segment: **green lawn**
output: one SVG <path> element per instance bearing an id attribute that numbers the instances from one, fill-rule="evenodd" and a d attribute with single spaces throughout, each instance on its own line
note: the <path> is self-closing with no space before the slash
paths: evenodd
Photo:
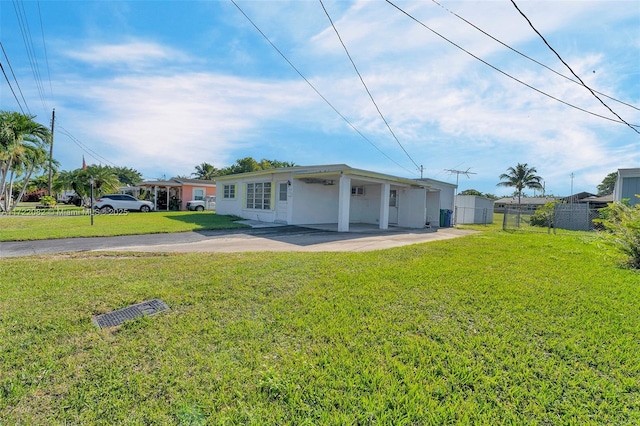
<path id="1" fill-rule="evenodd" d="M 175 211 L 171 212 L 133 213 L 110 215 L 95 215 L 92 226 L 90 215 L 74 216 L 50 215 L 43 211 L 42 216 L 0 216 L 0 241 L 10 241 L 33 240 L 57 238 L 107 236 L 179 232 L 202 230 L 239 228 L 247 226 L 232 222 L 238 217 L 218 215 L 210 212 Z M 82 212 L 81 208 L 76 211 Z"/>
<path id="2" fill-rule="evenodd" d="M 472 236 L 367 253 L 117 254 L 74 254 L 0 260 L 0 424 L 384 424 L 525 424 L 562 425 L 640 424 L 640 274 L 617 267 L 618 256 L 583 235 L 520 234 L 489 230 Z M 115 329 L 99 330 L 92 325 L 91 316 L 156 297 L 165 301 L 171 309 L 156 316 L 133 321 Z"/>

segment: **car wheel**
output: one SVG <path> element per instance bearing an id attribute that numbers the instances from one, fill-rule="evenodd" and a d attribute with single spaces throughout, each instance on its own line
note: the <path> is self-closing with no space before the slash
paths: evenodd
<path id="1" fill-rule="evenodd" d="M 197 211 L 203 211 L 204 209 L 204 207 L 202 206 L 198 206 L 194 209 Z"/>
<path id="2" fill-rule="evenodd" d="M 110 206 L 104 206 L 99 209 L 101 214 L 110 214 L 114 212 L 113 208 Z"/>
<path id="3" fill-rule="evenodd" d="M 140 211 L 146 213 L 150 211 L 150 207 L 146 205 L 142 205 L 144 206 L 141 206 Z"/>

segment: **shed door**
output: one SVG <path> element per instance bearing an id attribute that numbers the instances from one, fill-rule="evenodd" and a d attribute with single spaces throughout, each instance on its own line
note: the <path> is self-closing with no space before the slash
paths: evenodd
<path id="1" fill-rule="evenodd" d="M 398 224 L 398 208 L 397 189 L 390 189 L 389 206 L 389 223 L 394 224 Z"/>
<path id="2" fill-rule="evenodd" d="M 278 190 L 276 196 L 276 215 L 275 222 L 283 223 L 287 223 L 288 203 L 288 181 L 279 182 L 277 186 Z"/>

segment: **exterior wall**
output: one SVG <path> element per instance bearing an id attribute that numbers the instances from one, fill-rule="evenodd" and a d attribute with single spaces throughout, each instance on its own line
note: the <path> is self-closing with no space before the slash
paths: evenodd
<path id="1" fill-rule="evenodd" d="M 399 191 L 398 198 L 399 209 L 398 214 L 398 226 L 410 228 L 424 228 L 426 221 L 426 211 L 425 207 L 427 200 L 426 196 L 427 192 L 424 188 L 407 188 Z"/>
<path id="2" fill-rule="evenodd" d="M 428 221 L 431 227 L 439 227 L 440 208 L 440 191 L 429 191 L 426 195 L 426 209 L 425 207 L 426 215 L 425 222 Z"/>
<path id="3" fill-rule="evenodd" d="M 302 224 L 313 224 L 334 223 L 338 223 L 338 198 L 339 186 L 337 183 L 334 185 L 310 184 L 298 179 L 292 179 L 292 188 L 289 208 L 292 209 L 291 224 L 299 225 Z"/>
<path id="4" fill-rule="evenodd" d="M 428 179 L 424 180 L 434 189 L 440 191 L 439 200 L 440 205 L 437 214 L 439 219 L 439 209 L 451 210 L 455 209 L 454 208 L 454 197 L 456 185 L 450 184 L 445 182 L 435 181 Z"/>
<path id="5" fill-rule="evenodd" d="M 351 195 L 350 210 L 350 223 L 358 223 L 377 224 L 379 222 L 381 191 L 382 185 L 378 184 L 374 185 L 368 184 L 370 185 L 353 185 L 356 186 L 364 186 L 364 195 Z"/>
<path id="6" fill-rule="evenodd" d="M 640 203 L 640 199 L 635 196 L 636 194 L 640 195 L 640 168 L 634 169 L 619 169 L 614 191 L 614 201 L 620 201 L 624 199 L 629 199 L 630 204 L 633 205 Z"/>

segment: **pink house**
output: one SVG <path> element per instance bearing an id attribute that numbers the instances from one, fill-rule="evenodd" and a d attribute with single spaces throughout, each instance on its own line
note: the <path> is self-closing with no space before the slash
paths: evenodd
<path id="1" fill-rule="evenodd" d="M 164 181 L 146 181 L 138 185 L 138 189 L 148 191 L 151 201 L 154 201 L 157 210 L 185 210 L 187 202 L 193 200 L 203 200 L 206 196 L 216 196 L 216 182 L 212 180 L 174 178 Z"/>

